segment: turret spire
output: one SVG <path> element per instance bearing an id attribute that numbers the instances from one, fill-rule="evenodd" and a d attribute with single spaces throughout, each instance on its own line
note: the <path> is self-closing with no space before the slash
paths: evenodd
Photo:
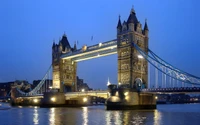
<path id="1" fill-rule="evenodd" d="M 55 40 L 53 40 L 53 43 L 52 48 L 56 47 L 55 46 Z"/>
<path id="2" fill-rule="evenodd" d="M 134 6 L 132 4 L 132 8 L 130 14 L 134 13 L 135 14 Z"/>
<path id="3" fill-rule="evenodd" d="M 138 22 L 138 18 L 137 20 L 136 14 L 134 8 L 132 8 L 129 16 L 127 21 L 128 25 L 130 23 L 134 23 L 136 25 Z"/>
<path id="4" fill-rule="evenodd" d="M 145 19 L 145 21 L 144 30 L 148 30 L 147 19 Z"/>
<path id="5" fill-rule="evenodd" d="M 76 42 L 75 40 L 74 46 L 74 50 L 77 50 Z"/>
<path id="6" fill-rule="evenodd" d="M 119 17 L 117 28 L 120 29 L 122 28 L 121 20 L 120 19 L 120 14 Z"/>

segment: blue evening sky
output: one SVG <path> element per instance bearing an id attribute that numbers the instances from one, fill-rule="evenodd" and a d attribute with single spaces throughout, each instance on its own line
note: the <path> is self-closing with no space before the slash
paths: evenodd
<path id="1" fill-rule="evenodd" d="M 43 77 L 51 62 L 51 51 L 53 40 L 54 38 L 57 43 L 59 39 L 63 34 L 65 32 L 72 46 L 77 39 L 79 41 L 78 48 L 82 47 L 84 44 L 91 45 L 101 42 L 107 41 L 116 38 L 116 27 L 120 13 L 122 21 L 128 18 L 132 6 L 133 4 L 139 20 L 143 25 L 146 17 L 147 19 L 150 32 L 149 47 L 156 53 L 166 61 L 185 71 L 195 75 L 200 76 L 200 40 L 199 36 L 200 24 L 200 1 L 198 0 L 2 0 L 0 3 L 0 55 L 0 82 L 12 81 L 16 79 L 27 80 L 32 83 L 33 80 L 40 79 Z M 84 79 L 92 88 L 106 88 L 106 83 L 109 76 L 111 83 L 117 83 L 117 55 L 113 55 L 111 56 L 85 61 L 78 63 L 78 76 Z M 91 36 L 93 36 L 93 41 L 91 41 Z"/>

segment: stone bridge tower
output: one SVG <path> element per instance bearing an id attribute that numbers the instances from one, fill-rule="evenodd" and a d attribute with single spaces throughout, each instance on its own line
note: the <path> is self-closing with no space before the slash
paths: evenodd
<path id="1" fill-rule="evenodd" d="M 55 89 L 59 89 L 60 92 L 67 91 L 76 91 L 76 68 L 77 64 L 70 59 L 65 60 L 60 58 L 62 54 L 65 54 L 76 50 L 76 45 L 75 43 L 74 48 L 71 47 L 68 40 L 66 35 L 64 34 L 58 44 L 53 43 L 52 50 L 52 57 L 53 75 L 53 88 Z"/>
<path id="2" fill-rule="evenodd" d="M 118 84 L 124 86 L 129 87 L 136 90 L 142 87 L 147 87 L 148 81 L 148 64 L 146 60 L 141 56 L 133 46 L 132 43 L 133 42 L 139 46 L 143 51 L 148 52 L 148 28 L 147 23 L 145 20 L 145 24 L 143 29 L 141 24 L 138 20 L 136 16 L 136 14 L 133 8 L 132 8 L 129 16 L 127 21 L 123 21 L 123 23 L 122 24 L 119 16 L 119 22 L 118 20 L 117 30 L 117 34 L 118 54 Z"/>

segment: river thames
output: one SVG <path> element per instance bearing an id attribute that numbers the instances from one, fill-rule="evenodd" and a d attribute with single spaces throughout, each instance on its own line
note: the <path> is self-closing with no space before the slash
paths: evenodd
<path id="1" fill-rule="evenodd" d="M 156 110 L 147 110 L 143 111 L 141 110 L 111 111 L 107 111 L 104 106 L 95 106 L 75 108 L 50 108 L 28 107 L 13 107 L 7 110 L 0 110 L 0 125 L 33 125 L 37 124 L 42 125 L 200 125 L 200 104 L 170 104 L 168 105 L 158 105 Z"/>

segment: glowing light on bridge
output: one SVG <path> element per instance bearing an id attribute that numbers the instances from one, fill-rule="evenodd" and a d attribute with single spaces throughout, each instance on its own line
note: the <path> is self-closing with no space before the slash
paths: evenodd
<path id="1" fill-rule="evenodd" d="M 143 56 L 142 55 L 138 55 L 138 58 L 143 59 Z"/>
<path id="2" fill-rule="evenodd" d="M 55 96 L 54 98 L 53 96 L 51 99 L 52 102 L 55 102 L 56 100 Z"/>
<path id="3" fill-rule="evenodd" d="M 111 84 L 109 80 L 109 77 L 108 79 L 107 86 L 111 85 Z"/>
<path id="4" fill-rule="evenodd" d="M 83 102 L 87 102 L 88 100 L 85 96 L 83 99 Z"/>
<path id="5" fill-rule="evenodd" d="M 103 46 L 102 45 L 102 43 L 99 43 L 99 47 Z"/>
<path id="6" fill-rule="evenodd" d="M 85 89 L 80 90 L 83 92 L 85 92 Z"/>
<path id="7" fill-rule="evenodd" d="M 124 95 L 127 96 L 128 94 L 128 92 L 125 92 Z"/>
<path id="8" fill-rule="evenodd" d="M 37 99 L 33 99 L 34 104 L 35 103 L 38 103 L 39 100 Z"/>

